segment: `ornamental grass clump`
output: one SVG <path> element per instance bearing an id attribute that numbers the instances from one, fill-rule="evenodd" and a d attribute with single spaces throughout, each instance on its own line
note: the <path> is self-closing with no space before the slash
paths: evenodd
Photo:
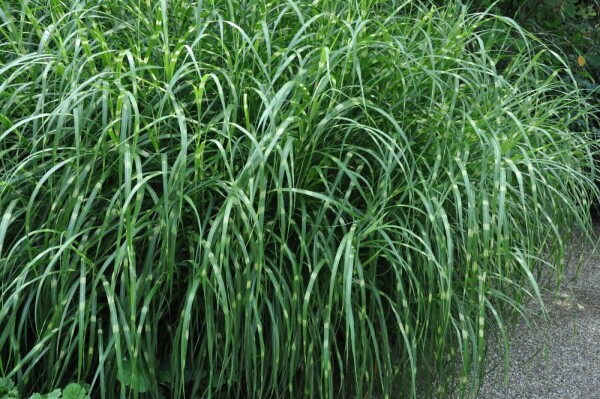
<path id="1" fill-rule="evenodd" d="M 297 0 L 104 1 L 0 0 L 0 376 L 17 381 L 20 392 L 49 391 L 74 381 L 89 384 L 93 398 L 352 397 L 414 397 L 421 386 L 426 394 L 444 397 L 456 378 L 464 396 L 478 384 L 490 329 L 505 333 L 505 322 L 531 296 L 541 302 L 537 274 L 544 270 L 560 280 L 567 236 L 574 227 L 589 231 L 589 203 L 596 194 L 593 182 L 595 142 L 588 131 L 588 105 L 572 82 L 567 64 L 508 18 L 469 13 L 458 2 L 438 9 L 426 2 Z M 556 64 L 541 63 L 550 54 Z"/>

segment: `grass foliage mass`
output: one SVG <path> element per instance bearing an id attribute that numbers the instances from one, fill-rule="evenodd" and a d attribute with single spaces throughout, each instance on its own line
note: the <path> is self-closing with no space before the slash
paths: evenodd
<path id="1" fill-rule="evenodd" d="M 478 381 L 486 349 L 485 338 L 493 326 L 503 334 L 506 319 L 530 297 L 541 299 L 537 275 L 543 268 L 560 280 L 566 240 L 572 227 L 589 228 L 589 203 L 595 195 L 593 153 L 586 100 L 571 82 L 570 71 L 561 58 L 507 18 L 471 13 L 456 2 L 443 7 L 413 1 L 255 0 L 108 0 L 102 1 L 0 0 L 0 375 L 18 382 L 20 392 L 50 391 L 72 381 L 87 383 L 98 398 L 351 397 L 411 397 L 423 386 L 426 393 L 451 388 L 456 364 L 462 394 Z"/>

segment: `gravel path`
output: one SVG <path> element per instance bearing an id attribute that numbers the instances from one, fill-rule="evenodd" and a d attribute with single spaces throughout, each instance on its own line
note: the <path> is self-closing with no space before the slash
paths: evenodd
<path id="1" fill-rule="evenodd" d="M 550 317 L 548 322 L 541 321 L 532 329 L 523 324 L 518 326 L 511 334 L 511 347 L 509 379 L 508 387 L 505 383 L 505 373 L 501 350 L 491 354 L 489 374 L 478 398 L 487 399 L 513 398 L 518 399 L 600 399 L 600 253 L 600 249 L 593 253 L 593 245 L 587 245 L 582 248 L 573 250 L 574 259 L 583 251 L 584 263 L 577 279 L 573 278 L 574 265 L 570 267 L 558 297 L 548 296 L 546 302 Z M 600 237 L 600 224 L 596 223 L 595 228 L 596 237 Z"/>

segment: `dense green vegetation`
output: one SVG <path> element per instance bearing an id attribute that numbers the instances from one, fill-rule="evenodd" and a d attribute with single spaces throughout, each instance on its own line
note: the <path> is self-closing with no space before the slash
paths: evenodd
<path id="1" fill-rule="evenodd" d="M 71 383 L 63 389 L 56 389 L 46 394 L 41 394 L 37 392 L 31 395 L 28 399 L 90 399 L 90 398 L 85 387 L 78 385 L 80 384 Z M 17 388 L 12 380 L 5 378 L 0 378 L 0 399 L 22 399 Z"/>
<path id="2" fill-rule="evenodd" d="M 412 397 L 418 392 L 441 397 L 458 381 L 461 394 L 473 393 L 481 375 L 488 331 L 498 331 L 506 346 L 505 319 L 522 312 L 525 299 L 541 300 L 538 276 L 543 271 L 561 281 L 566 241 L 573 228 L 589 231 L 589 202 L 596 197 L 594 159 L 597 141 L 590 131 L 591 111 L 565 60 L 508 18 L 470 12 L 458 2 L 439 7 L 423 2 L 256 0 L 110 0 L 104 1 L 0 0 L 0 376 L 16 381 L 20 393 L 48 392 L 74 381 L 89 384 L 93 398 L 340 397 Z"/>
<path id="3" fill-rule="evenodd" d="M 483 9 L 490 8 L 493 12 L 513 18 L 530 30 L 539 34 L 542 39 L 564 54 L 576 77 L 584 84 L 584 88 L 592 88 L 598 90 L 597 86 L 600 81 L 600 0 L 534 0 L 530 1 L 508 0 L 475 0 L 470 4 L 475 8 Z M 591 85 L 586 80 L 590 80 L 595 83 Z"/>

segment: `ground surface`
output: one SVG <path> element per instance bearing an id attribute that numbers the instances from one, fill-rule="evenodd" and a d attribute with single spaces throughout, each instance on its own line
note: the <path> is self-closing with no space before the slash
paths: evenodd
<path id="1" fill-rule="evenodd" d="M 536 326 L 529 328 L 524 324 L 518 325 L 511 334 L 511 364 L 508 387 L 505 383 L 505 370 L 500 361 L 502 357 L 501 350 L 492 351 L 488 378 L 479 395 L 479 399 L 499 399 L 503 398 L 526 399 L 600 399 L 600 252 L 600 248 L 594 252 L 594 244 L 577 245 L 585 240 L 574 240 L 571 265 L 559 295 L 550 295 L 545 298 L 550 317 L 547 322 L 538 321 Z M 583 254 L 584 261 L 579 274 L 575 280 L 573 273 L 580 254 Z M 595 228 L 596 239 L 600 238 L 600 224 L 596 223 Z"/>

